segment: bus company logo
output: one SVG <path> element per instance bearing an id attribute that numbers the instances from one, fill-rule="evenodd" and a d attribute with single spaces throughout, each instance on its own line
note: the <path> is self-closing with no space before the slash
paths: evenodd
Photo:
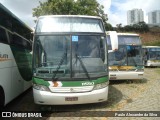
<path id="1" fill-rule="evenodd" d="M 81 86 L 90 86 L 94 85 L 94 82 L 85 82 L 81 84 L 83 85 Z"/>
<path id="2" fill-rule="evenodd" d="M 55 87 L 62 87 L 63 84 L 59 81 L 52 81 L 52 86 Z"/>
<path id="3" fill-rule="evenodd" d="M 9 60 L 8 58 L 8 54 L 1 54 L 0 52 L 0 61 L 4 61 Z"/>

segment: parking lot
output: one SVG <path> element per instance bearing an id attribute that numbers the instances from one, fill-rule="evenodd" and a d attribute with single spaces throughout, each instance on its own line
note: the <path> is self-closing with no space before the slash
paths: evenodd
<path id="1" fill-rule="evenodd" d="M 40 107 L 34 104 L 33 98 L 32 95 L 32 89 L 30 89 L 26 92 L 17 98 L 5 107 L 5 111 L 20 111 L 24 112 L 28 111 L 29 112 L 41 111 L 45 111 L 46 115 L 42 118 L 40 118 L 45 120 L 66 119 L 68 120 L 73 119 L 83 119 L 81 120 L 90 119 L 98 119 L 105 120 L 124 119 L 124 117 L 111 117 L 103 116 L 102 113 L 104 114 L 104 111 L 156 111 L 160 111 L 160 87 L 159 89 L 160 83 L 160 68 L 145 68 L 144 78 L 143 80 L 125 81 L 110 81 L 109 90 L 109 97 L 107 102 L 90 104 L 78 105 L 55 106 L 46 106 Z M 157 119 L 157 120 L 160 118 L 151 116 L 149 117 L 125 117 L 126 120 L 131 119 L 146 119 L 144 120 L 152 119 L 150 120 Z M 32 119 L 36 119 L 34 118 L 23 118 L 28 120 Z M 68 111 L 72 111 L 73 112 L 68 112 Z"/>

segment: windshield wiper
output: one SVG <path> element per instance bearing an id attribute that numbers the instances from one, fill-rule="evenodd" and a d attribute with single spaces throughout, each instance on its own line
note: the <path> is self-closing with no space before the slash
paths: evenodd
<path id="1" fill-rule="evenodd" d="M 76 58 L 78 58 L 82 67 L 82 68 L 84 71 L 88 79 L 90 80 L 90 77 L 86 68 L 80 57 L 79 58 L 78 54 L 76 54 Z"/>
<path id="2" fill-rule="evenodd" d="M 65 50 L 58 65 L 55 72 L 53 73 L 52 80 L 55 81 L 59 78 L 55 79 L 55 78 L 60 68 L 64 61 L 65 55 L 67 58 L 67 49 L 68 51 L 67 46 L 67 40 L 65 46 L 65 47 L 64 51 Z"/>
<path id="3" fill-rule="evenodd" d="M 52 80 L 58 80 L 56 79 L 55 78 L 60 68 L 64 61 L 65 56 L 67 55 L 67 51 L 65 51 L 62 57 L 61 58 L 61 59 L 57 67 L 55 72 L 53 73 Z"/>

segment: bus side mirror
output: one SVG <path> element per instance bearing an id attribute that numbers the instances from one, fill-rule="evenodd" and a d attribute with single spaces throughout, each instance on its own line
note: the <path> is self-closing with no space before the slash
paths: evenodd
<path id="1" fill-rule="evenodd" d="M 118 48 L 118 36 L 116 31 L 109 31 L 110 37 L 111 42 L 112 50 L 117 50 Z"/>

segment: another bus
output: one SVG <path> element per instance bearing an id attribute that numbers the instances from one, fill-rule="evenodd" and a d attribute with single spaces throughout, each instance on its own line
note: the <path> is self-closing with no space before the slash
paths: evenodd
<path id="1" fill-rule="evenodd" d="M 28 27 L 13 14 L 6 8 L 1 4 L 0 5 L 0 109 L 16 97 L 28 89 L 32 84 L 31 79 L 32 81 L 31 60 L 31 55 L 30 53 L 32 49 L 32 43 L 30 39 L 31 34 L 29 34 L 33 31 Z"/>
<path id="2" fill-rule="evenodd" d="M 118 33 L 115 31 L 111 31 L 107 32 L 108 49 L 109 55 L 108 54 L 109 72 L 109 79 L 112 80 L 130 80 L 143 79 L 144 68 L 142 56 L 142 46 L 141 41 L 138 34 L 124 33 Z"/>
<path id="3" fill-rule="evenodd" d="M 107 51 L 106 36 L 104 26 L 101 18 L 93 16 L 67 15 L 52 15 L 50 16 L 42 16 L 38 19 L 34 35 L 33 56 L 33 90 L 34 100 L 36 104 L 43 105 L 55 105 L 76 104 L 93 103 L 106 101 L 108 98 L 108 87 L 109 81 L 107 67 L 108 69 L 107 60 Z"/>
<path id="4" fill-rule="evenodd" d="M 144 61 L 145 67 L 152 67 L 150 66 L 155 67 L 160 67 L 160 46 L 143 46 Z"/>

